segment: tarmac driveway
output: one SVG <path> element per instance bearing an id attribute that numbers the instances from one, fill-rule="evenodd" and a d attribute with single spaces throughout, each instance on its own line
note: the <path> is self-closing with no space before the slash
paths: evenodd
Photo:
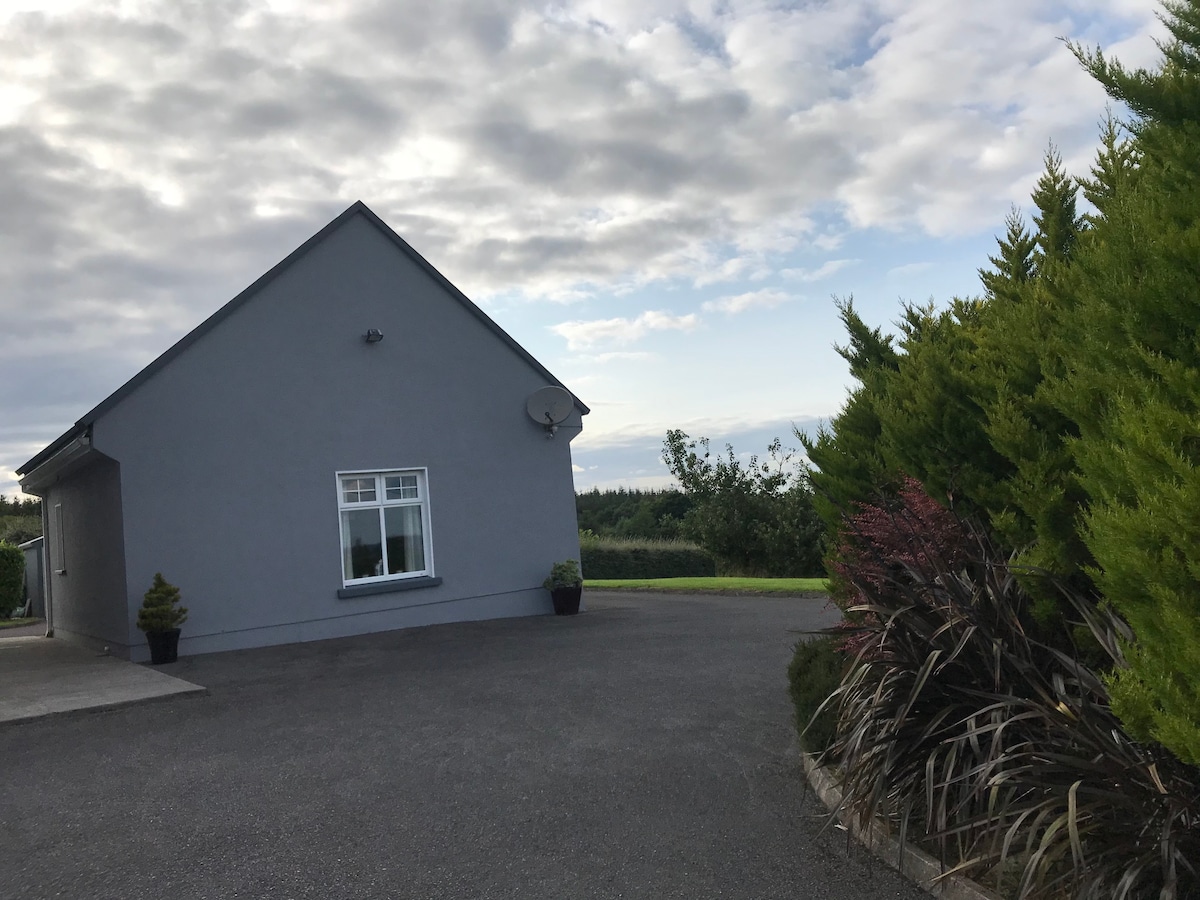
<path id="1" fill-rule="evenodd" d="M 208 693 L 113 710 L 42 719 L 0 728 L 0 897 L 137 898 L 836 898 L 840 900 L 916 900 L 926 895 L 830 830 L 819 834 L 823 810 L 807 790 L 796 758 L 785 674 L 796 630 L 818 627 L 832 619 L 819 600 L 588 593 L 589 611 L 575 618 L 547 617 L 442 626 L 324 642 L 186 658 L 162 671 L 208 688 Z"/>

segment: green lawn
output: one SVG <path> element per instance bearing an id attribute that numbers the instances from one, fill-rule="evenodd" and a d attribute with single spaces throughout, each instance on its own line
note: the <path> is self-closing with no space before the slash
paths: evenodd
<path id="1" fill-rule="evenodd" d="M 30 618 L 0 619 L 0 630 L 21 627 L 38 623 L 43 620 L 35 617 Z"/>
<path id="2" fill-rule="evenodd" d="M 808 592 L 824 592 L 827 588 L 826 578 L 749 578 L 727 577 L 683 577 L 656 579 L 616 579 L 584 580 L 584 587 L 599 590 L 618 589 L 675 592 L 721 592 L 755 594 L 796 594 Z"/>

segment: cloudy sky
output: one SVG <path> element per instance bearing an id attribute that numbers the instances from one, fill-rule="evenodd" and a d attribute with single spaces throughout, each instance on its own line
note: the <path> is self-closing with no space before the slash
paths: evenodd
<path id="1" fill-rule="evenodd" d="M 838 411 L 849 377 L 831 345 L 841 339 L 832 298 L 851 295 L 866 318 L 881 325 L 896 320 L 900 302 L 977 295 L 978 275 L 1011 204 L 1025 205 L 1050 140 L 1074 174 L 1086 172 L 1107 100 L 1062 44 L 1064 37 L 1105 48 L 1129 64 L 1154 64 L 1160 27 L 1152 0 L 798 0 L 564 0 L 542 3 L 452 0 L 4 0 L 0 22 L 0 494 L 16 492 L 15 468 L 353 201 L 362 199 L 581 397 L 593 410 L 574 445 L 578 487 L 661 484 L 666 473 L 656 458 L 665 430 L 675 426 L 749 452 Z"/>

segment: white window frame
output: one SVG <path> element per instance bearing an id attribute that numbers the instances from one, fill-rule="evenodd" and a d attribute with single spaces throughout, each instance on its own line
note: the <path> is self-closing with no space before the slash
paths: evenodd
<path id="1" fill-rule="evenodd" d="M 339 568 L 342 574 L 343 587 L 349 587 L 432 577 L 434 573 L 428 470 L 424 467 L 343 470 L 336 473 L 338 546 Z M 345 549 L 342 544 L 343 535 L 342 512 L 362 509 L 378 509 L 380 518 L 380 532 L 383 545 L 385 575 L 351 578 L 345 567 Z M 416 506 L 420 508 L 425 568 L 421 570 L 391 574 L 386 574 L 387 539 L 384 518 L 384 509 L 401 506 Z M 416 475 L 418 496 L 414 499 L 402 498 L 390 501 L 386 497 L 384 477 L 400 475 Z M 374 478 L 376 496 L 374 501 L 346 502 L 342 480 L 347 478 Z"/>

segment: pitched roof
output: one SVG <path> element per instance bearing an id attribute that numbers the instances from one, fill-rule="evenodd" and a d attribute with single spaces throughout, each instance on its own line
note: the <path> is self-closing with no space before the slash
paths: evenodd
<path id="1" fill-rule="evenodd" d="M 349 207 L 231 300 L 187 334 L 77 421 L 73 427 L 16 470 L 17 475 L 28 474 L 69 444 L 103 415 L 235 311 L 250 300 L 261 290 L 354 216 L 361 215 L 387 238 L 520 357 L 551 384 L 566 388 L 563 384 L 505 331 L 361 201 L 357 201 Z M 585 415 L 591 411 L 572 393 L 576 407 Z"/>

